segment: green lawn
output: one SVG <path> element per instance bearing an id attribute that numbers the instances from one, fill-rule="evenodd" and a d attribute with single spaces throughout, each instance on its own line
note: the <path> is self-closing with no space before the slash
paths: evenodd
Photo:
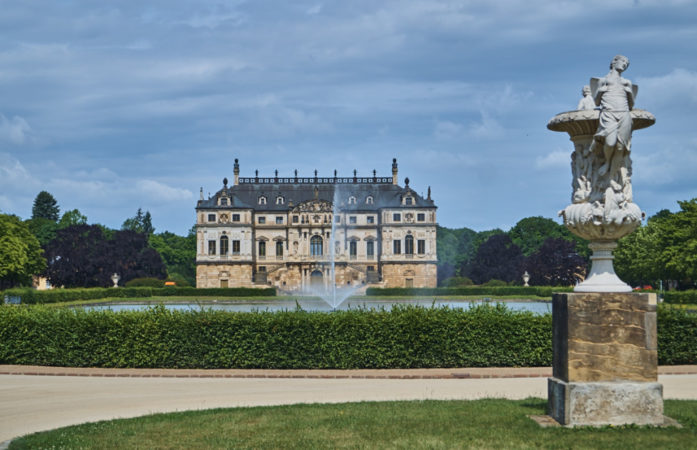
<path id="1" fill-rule="evenodd" d="M 541 428 L 527 416 L 545 414 L 546 401 L 539 398 L 516 401 L 487 399 L 474 401 L 438 401 L 355 403 L 326 405 L 303 405 L 226 409 L 153 415 L 139 418 L 85 424 L 31 435 L 11 442 L 10 449 L 37 448 L 158 448 L 303 448 L 567 448 L 668 449 L 695 448 L 697 444 L 697 401 L 666 400 L 665 413 L 680 422 L 685 428 L 616 427 L 567 429 L 563 428 Z"/>

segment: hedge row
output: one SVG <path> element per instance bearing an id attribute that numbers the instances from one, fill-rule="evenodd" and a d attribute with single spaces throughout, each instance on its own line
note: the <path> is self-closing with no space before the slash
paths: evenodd
<path id="1" fill-rule="evenodd" d="M 552 316 L 510 311 L 502 306 L 482 305 L 468 310 L 403 306 L 387 310 L 351 310 L 331 313 L 296 311 L 237 313 L 207 310 L 193 311 L 170 311 L 161 305 L 144 311 L 120 312 L 38 307 L 0 307 L 0 364 L 46 365 L 88 367 L 233 368 L 307 368 L 328 369 L 527 366 L 549 366 L 552 362 Z M 661 308 L 658 325 L 659 363 L 664 364 L 697 364 L 697 318 L 680 311 L 665 311 Z"/>
<path id="2" fill-rule="evenodd" d="M 93 300 L 107 298 L 137 298 L 157 296 L 235 297 L 276 296 L 276 288 L 265 288 L 261 289 L 251 288 L 202 288 L 169 286 L 161 288 L 141 287 L 107 288 L 61 289 L 45 290 L 37 290 L 29 288 L 5 290 L 3 295 L 20 297 L 23 304 L 33 304 L 54 303 L 81 300 Z"/>
<path id="3" fill-rule="evenodd" d="M 569 287 L 529 286 L 530 287 L 519 286 L 463 286 L 459 287 L 417 288 L 368 288 L 365 295 L 376 296 L 429 296 L 436 295 L 440 296 L 453 295 L 479 295 L 500 296 L 519 295 L 530 296 L 551 297 L 554 292 L 571 292 L 573 288 Z"/>
<path id="4" fill-rule="evenodd" d="M 664 292 L 663 296 L 664 302 L 671 304 L 697 304 L 697 290 L 689 290 L 685 291 L 668 291 Z"/>

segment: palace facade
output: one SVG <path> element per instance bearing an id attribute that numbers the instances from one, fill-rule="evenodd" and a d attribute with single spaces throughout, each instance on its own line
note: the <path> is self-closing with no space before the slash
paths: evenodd
<path id="1" fill-rule="evenodd" d="M 399 186 L 397 162 L 393 160 L 391 177 L 363 177 L 337 177 L 335 172 L 333 177 L 303 177 L 279 177 L 277 170 L 274 177 L 241 177 L 237 158 L 234 165 L 234 182 L 230 187 L 226 178 L 221 189 L 206 200 L 201 189 L 201 197 L 196 206 L 197 224 L 197 287 L 266 287 L 270 285 L 289 292 L 330 285 L 333 261 L 336 286 L 417 287 L 435 287 L 437 282 L 436 267 L 436 207 L 429 191 L 425 199 L 412 189 L 406 177 L 404 186 Z"/>

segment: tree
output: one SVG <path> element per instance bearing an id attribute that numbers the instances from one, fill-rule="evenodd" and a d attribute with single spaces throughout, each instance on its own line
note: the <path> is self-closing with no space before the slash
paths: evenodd
<path id="1" fill-rule="evenodd" d="M 473 280 L 476 284 L 481 284 L 492 279 L 502 280 L 508 282 L 520 280 L 522 275 L 521 265 L 523 256 L 519 247 L 513 243 L 508 235 L 504 234 L 494 234 L 485 241 L 478 249 L 474 259 L 467 269 L 467 276 Z"/>
<path id="2" fill-rule="evenodd" d="M 32 211 L 32 219 L 43 218 L 53 222 L 57 222 L 59 218 L 59 213 L 60 209 L 54 197 L 46 191 L 41 191 L 34 200 Z"/>
<path id="3" fill-rule="evenodd" d="M 155 230 L 152 224 L 152 218 L 150 212 L 146 210 L 145 215 L 140 207 L 138 209 L 136 214 L 134 217 L 126 219 L 123 223 L 121 229 L 134 231 L 140 233 L 144 233 L 147 237 L 153 234 Z"/>
<path id="4" fill-rule="evenodd" d="M 52 284 L 73 287 L 111 286 L 110 276 L 114 273 L 118 273 L 123 283 L 135 278 L 147 277 L 162 278 L 166 277 L 166 269 L 158 253 L 148 246 L 146 235 L 129 230 L 116 231 L 111 238 L 107 238 L 99 225 L 72 225 L 57 231 L 55 239 L 49 243 L 46 252 L 48 262 L 47 275 Z"/>
<path id="5" fill-rule="evenodd" d="M 58 228 L 65 228 L 72 225 L 82 225 L 87 224 L 87 217 L 82 214 L 78 209 L 72 209 L 74 210 L 67 211 L 63 214 L 58 224 Z"/>
<path id="6" fill-rule="evenodd" d="M 32 276 L 41 273 L 47 264 L 42 255 L 43 252 L 37 239 L 31 232 L 26 224 L 17 217 L 13 215 L 0 214 L 0 290 L 20 285 L 30 285 Z"/>
<path id="7" fill-rule="evenodd" d="M 41 217 L 37 217 L 26 221 L 30 231 L 38 240 L 42 248 L 45 248 L 48 243 L 55 238 L 59 225 L 54 221 Z"/>
<path id="8" fill-rule="evenodd" d="M 524 263 L 525 270 L 529 273 L 531 284 L 549 286 L 570 286 L 585 278 L 586 272 L 586 262 L 575 250 L 575 243 L 560 237 L 546 239 L 537 251 L 528 257 Z"/>
<path id="9" fill-rule="evenodd" d="M 170 277 L 178 275 L 186 279 L 189 284 L 195 285 L 196 263 L 195 265 L 196 253 L 196 239 L 195 228 L 191 228 L 187 236 L 183 237 L 167 231 L 160 233 L 151 235 L 149 239 L 149 244 L 153 248 L 161 255 Z"/>
<path id="10" fill-rule="evenodd" d="M 565 237 L 569 234 L 565 227 L 555 222 L 554 220 L 537 216 L 521 219 L 508 233 L 513 243 L 517 245 L 525 256 L 529 256 L 539 250 L 547 239 Z"/>

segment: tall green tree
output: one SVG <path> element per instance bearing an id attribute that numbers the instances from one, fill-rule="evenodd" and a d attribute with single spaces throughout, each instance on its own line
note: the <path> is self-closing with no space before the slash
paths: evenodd
<path id="1" fill-rule="evenodd" d="M 58 228 L 65 228 L 72 225 L 82 225 L 87 224 L 87 217 L 81 213 L 78 209 L 74 209 L 65 212 L 62 216 L 58 224 Z"/>
<path id="2" fill-rule="evenodd" d="M 43 252 L 37 239 L 31 232 L 26 224 L 17 217 L 13 215 L 0 214 L 0 290 L 21 285 L 30 285 L 32 276 L 40 273 L 46 268 L 46 260 L 42 257 Z"/>
<path id="3" fill-rule="evenodd" d="M 143 233 L 147 236 L 151 236 L 155 230 L 152 224 L 152 217 L 149 211 L 143 213 L 142 208 L 138 208 L 137 212 L 135 216 L 127 219 L 123 223 L 121 229 L 134 231 L 139 233 Z"/>
<path id="4" fill-rule="evenodd" d="M 151 235 L 149 239 L 150 246 L 156 250 L 161 256 L 166 267 L 168 275 L 175 278 L 179 276 L 183 277 L 190 285 L 195 285 L 196 263 L 196 239 L 195 228 L 192 228 L 187 235 L 183 237 L 167 231 L 160 233 Z"/>
<path id="5" fill-rule="evenodd" d="M 49 220 L 54 222 L 58 222 L 60 209 L 56 200 L 48 191 L 41 191 L 35 198 L 32 210 L 32 219 L 40 218 Z"/>

